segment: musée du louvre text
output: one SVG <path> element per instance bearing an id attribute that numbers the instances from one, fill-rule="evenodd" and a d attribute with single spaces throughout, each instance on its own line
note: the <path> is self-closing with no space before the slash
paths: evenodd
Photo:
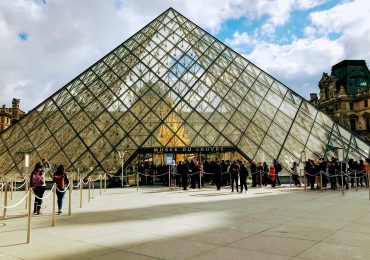
<path id="1" fill-rule="evenodd" d="M 226 151 L 235 150 L 235 148 L 229 147 L 208 146 L 207 146 L 205 147 L 156 147 L 152 148 L 153 152 L 175 152 L 179 153 L 198 152 L 221 152 Z"/>

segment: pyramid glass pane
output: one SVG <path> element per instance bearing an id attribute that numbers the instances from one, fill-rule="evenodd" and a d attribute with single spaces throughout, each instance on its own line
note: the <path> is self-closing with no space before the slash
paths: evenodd
<path id="1" fill-rule="evenodd" d="M 101 171 L 117 173 L 121 167 L 117 151 L 126 151 L 124 160 L 126 167 L 143 151 L 152 151 L 159 148 L 201 148 L 221 147 L 236 151 L 249 160 L 269 160 L 278 159 L 287 170 L 293 161 L 299 161 L 301 152 L 305 150 L 307 158 L 325 157 L 335 155 L 335 148 L 345 147 L 347 158 L 363 158 L 368 156 L 369 144 L 349 130 L 335 122 L 284 85 L 171 8 L 152 21 L 142 29 L 27 114 L 23 118 L 0 134 L 0 161 L 2 168 L 0 175 L 23 175 L 24 154 L 29 153 L 32 165 L 42 158 L 49 158 L 53 164 L 63 164 L 70 170 L 83 169 L 90 175 Z"/>

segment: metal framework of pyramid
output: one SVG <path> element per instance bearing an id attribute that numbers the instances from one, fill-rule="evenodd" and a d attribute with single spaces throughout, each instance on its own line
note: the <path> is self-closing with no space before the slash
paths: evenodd
<path id="1" fill-rule="evenodd" d="M 87 168 L 93 171 L 108 171 L 119 163 L 116 154 L 119 149 L 126 151 L 126 164 L 130 163 L 140 148 L 169 146 L 174 147 L 234 147 L 249 160 L 260 160 L 263 156 L 268 163 L 277 157 L 287 169 L 291 162 L 300 160 L 301 152 L 305 150 L 307 158 L 328 157 L 335 155 L 336 147 L 344 147 L 346 158 L 363 158 L 368 156 L 369 146 L 365 141 L 318 110 L 294 92 L 174 10 L 170 8 L 35 108 L 0 135 L 0 155 L 1 175 L 23 175 L 24 153 L 30 154 L 31 166 L 42 158 L 48 158 L 53 164 L 64 164 L 68 169 Z"/>

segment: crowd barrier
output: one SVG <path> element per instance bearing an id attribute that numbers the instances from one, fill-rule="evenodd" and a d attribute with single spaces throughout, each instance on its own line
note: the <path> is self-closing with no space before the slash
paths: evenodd
<path id="1" fill-rule="evenodd" d="M 95 195 L 95 182 L 99 181 L 100 195 L 102 195 L 103 189 L 106 190 L 107 173 L 101 174 L 96 178 L 89 177 L 85 182 L 83 179 L 81 174 L 73 174 L 68 176 L 70 181 L 63 190 L 58 189 L 54 183 L 49 192 L 41 198 L 37 197 L 33 190 L 29 185 L 29 180 L 25 179 L 25 178 L 17 182 L 15 178 L 11 178 L 8 180 L 2 179 L 0 183 L 0 188 L 1 196 L 4 200 L 4 204 L 0 206 L 3 210 L 2 219 L 7 219 L 7 210 L 13 208 L 20 206 L 26 200 L 25 209 L 28 209 L 27 214 L 28 219 L 27 224 L 27 243 L 31 243 L 31 219 L 32 215 L 31 211 L 32 207 L 32 196 L 42 199 L 43 201 L 47 199 L 52 195 L 51 227 L 56 225 L 56 192 L 68 192 L 68 216 L 71 216 L 72 212 L 72 195 L 73 189 L 79 190 L 80 200 L 80 209 L 83 205 L 83 190 L 84 186 L 88 186 L 88 202 L 89 204 Z M 300 173 L 302 174 L 290 172 L 290 187 L 292 187 L 292 176 L 295 175 L 304 179 L 304 190 L 307 187 L 306 176 L 314 177 L 319 176 L 321 181 L 320 190 L 324 190 L 322 181 L 324 176 L 328 178 L 339 177 L 341 178 L 341 186 L 342 195 L 344 195 L 344 180 L 352 179 L 357 180 L 365 177 L 365 180 L 369 188 L 369 201 L 370 199 L 370 174 L 365 172 L 359 172 L 355 171 L 351 172 L 340 171 L 336 171 L 334 175 L 330 175 L 326 172 L 320 171 L 319 174 L 310 174 L 304 171 Z M 176 176 L 181 176 L 181 174 L 174 174 L 170 172 L 166 172 L 158 175 L 150 175 L 138 172 L 127 176 L 136 176 L 136 182 L 137 190 L 139 190 L 139 180 L 140 176 L 147 177 L 158 177 L 168 175 L 169 185 L 170 189 L 176 188 Z M 22 188 L 26 186 L 24 196 L 16 203 L 12 205 L 8 205 L 8 196 L 11 201 L 13 198 L 13 192 Z M 195 173 L 189 173 L 188 176 L 199 175 L 199 180 L 202 184 L 202 172 L 194 172 Z M 214 173 L 203 172 L 204 175 L 216 175 Z M 265 173 L 262 171 L 258 171 L 251 174 Z M 77 185 L 74 185 L 74 177 L 76 177 Z M 260 174 L 260 183 L 262 184 L 262 174 Z M 358 191 L 358 184 L 356 180 L 356 191 Z M 229 172 L 224 172 L 220 175 L 229 174 Z M 118 176 L 110 176 L 113 177 L 120 177 Z M 199 185 L 200 189 L 203 187 Z M 22 183 L 18 186 L 16 185 Z"/>
<path id="2" fill-rule="evenodd" d="M 54 182 L 51 188 L 46 195 L 43 195 L 42 198 L 37 196 L 32 189 L 29 184 L 29 180 L 25 179 L 25 178 L 17 182 L 15 178 L 11 178 L 6 181 L 3 177 L 0 183 L 0 187 L 1 197 L 3 197 L 4 201 L 3 205 L 0 206 L 3 210 L 2 219 L 7 219 L 7 213 L 8 209 L 16 208 L 26 201 L 25 209 L 27 209 L 27 218 L 28 218 L 26 231 L 27 229 L 26 239 L 27 243 L 31 243 L 31 219 L 32 215 L 33 215 L 31 211 L 32 207 L 32 197 L 38 198 L 43 200 L 43 202 L 51 196 L 52 196 L 51 226 L 56 226 L 56 192 L 69 192 L 68 201 L 68 216 L 71 216 L 72 212 L 72 193 L 73 189 L 78 189 L 80 192 L 80 208 L 82 208 L 83 202 L 82 196 L 83 187 L 88 185 L 89 188 L 88 193 L 88 202 L 89 204 L 94 195 L 95 183 L 96 181 L 100 181 L 100 195 L 102 195 L 103 185 L 103 179 L 104 181 L 104 191 L 106 191 L 106 179 L 107 175 L 105 173 L 104 175 L 100 174 L 96 179 L 88 178 L 86 182 L 83 180 L 81 175 L 76 175 L 77 181 L 77 185 L 74 185 L 74 174 L 69 176 L 69 182 L 63 190 L 59 189 Z M 11 201 L 13 198 L 13 192 L 20 189 L 26 186 L 24 196 L 16 203 L 12 205 L 8 205 L 8 196 Z M 23 183 L 19 186 L 17 186 L 17 183 Z"/>

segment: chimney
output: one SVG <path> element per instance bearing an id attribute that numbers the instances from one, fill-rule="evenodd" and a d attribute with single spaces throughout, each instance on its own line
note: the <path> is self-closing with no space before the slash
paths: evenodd
<path id="1" fill-rule="evenodd" d="M 318 100 L 318 98 L 317 93 L 310 93 L 310 102 L 312 103 L 313 102 L 317 102 Z"/>
<path id="2" fill-rule="evenodd" d="M 20 99 L 13 98 L 12 103 L 12 120 L 19 120 L 20 114 L 19 108 L 20 100 Z"/>

